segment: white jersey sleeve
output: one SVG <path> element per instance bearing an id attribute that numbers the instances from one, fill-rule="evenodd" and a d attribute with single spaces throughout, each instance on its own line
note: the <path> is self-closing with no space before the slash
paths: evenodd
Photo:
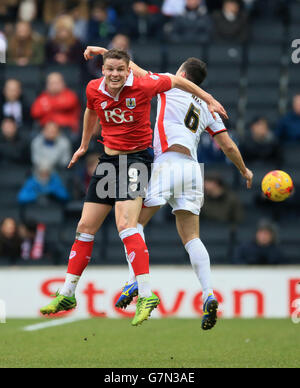
<path id="1" fill-rule="evenodd" d="M 215 136 L 217 134 L 222 132 L 227 131 L 223 122 L 219 114 L 215 113 L 216 119 L 214 119 L 211 113 L 210 113 L 207 108 L 208 116 L 208 124 L 206 128 L 205 129 L 211 136 Z"/>

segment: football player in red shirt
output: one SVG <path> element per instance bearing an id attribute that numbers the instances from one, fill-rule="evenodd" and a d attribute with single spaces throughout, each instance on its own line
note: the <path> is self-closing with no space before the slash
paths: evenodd
<path id="1" fill-rule="evenodd" d="M 82 140 L 79 148 L 74 154 L 68 168 L 72 167 L 86 152 L 95 126 L 100 118 L 105 153 L 101 156 L 99 164 L 90 183 L 83 208 L 82 215 L 77 227 L 76 238 L 71 250 L 65 283 L 55 299 L 41 310 L 41 314 L 50 314 L 76 307 L 75 290 L 81 275 L 91 258 L 94 238 L 96 233 L 111 210 L 115 205 L 116 226 L 137 279 L 139 296 L 135 316 L 132 322 L 135 326 L 140 324 L 149 317 L 152 311 L 160 302 L 158 297 L 151 291 L 149 275 L 149 255 L 147 247 L 137 229 L 137 224 L 142 205 L 142 195 L 146 192 L 147 182 L 150 177 L 151 157 L 147 150 L 152 145 L 152 131 L 150 125 L 150 100 L 156 95 L 172 88 L 178 88 L 193 94 L 207 102 L 211 113 L 218 112 L 226 117 L 226 111 L 214 98 L 191 82 L 181 77 L 169 75 L 148 74 L 144 77 L 134 77 L 129 65 L 130 57 L 125 51 L 113 49 L 106 52 L 103 57 L 104 61 L 103 70 L 104 77 L 90 81 L 86 89 L 87 99 L 87 106 L 84 116 Z M 140 171 L 142 178 L 137 175 Z"/>

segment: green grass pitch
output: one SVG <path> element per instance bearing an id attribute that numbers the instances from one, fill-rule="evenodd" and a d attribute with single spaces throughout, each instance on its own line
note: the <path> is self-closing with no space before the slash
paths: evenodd
<path id="1" fill-rule="evenodd" d="M 130 319 L 89 319 L 31 332 L 23 331 L 23 326 L 49 321 L 44 319 L 8 319 L 6 324 L 0 324 L 0 368 L 58 367 L 109 368 L 125 367 L 159 368 L 201 368 L 262 367 L 267 368 L 300 367 L 300 324 L 295 324 L 289 319 L 221 319 L 213 330 L 205 332 L 200 329 L 200 320 L 194 319 L 153 319 L 136 328 L 130 326 Z"/>

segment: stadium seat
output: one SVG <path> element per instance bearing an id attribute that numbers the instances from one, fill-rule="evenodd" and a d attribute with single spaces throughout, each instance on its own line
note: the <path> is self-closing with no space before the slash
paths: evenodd
<path id="1" fill-rule="evenodd" d="M 299 3 L 293 2 L 295 3 L 290 4 L 289 8 L 290 14 L 290 18 L 292 22 L 292 23 L 299 23 L 300 17 L 300 3 L 298 2 Z M 299 28 L 299 24 L 298 24 L 298 28 Z"/>
<path id="2" fill-rule="evenodd" d="M 262 86 L 269 85 L 278 86 L 280 81 L 281 73 L 281 71 L 280 66 L 276 65 L 270 65 L 262 67 L 262 66 L 253 65 L 248 67 L 247 75 L 248 85 L 257 85 Z"/>
<path id="3" fill-rule="evenodd" d="M 222 64 L 226 65 L 237 64 L 242 64 L 243 60 L 243 47 L 239 45 L 229 44 L 213 44 L 208 51 L 208 65 L 217 64 L 221 65 Z"/>
<path id="4" fill-rule="evenodd" d="M 217 173 L 221 175 L 225 182 L 229 187 L 233 187 L 235 182 L 235 177 L 236 169 L 232 163 L 230 162 L 229 164 L 225 163 L 205 163 L 204 168 L 204 176 L 206 176 L 206 174 L 213 173 Z"/>
<path id="5" fill-rule="evenodd" d="M 62 65 L 50 64 L 52 65 L 48 65 L 44 68 L 43 75 L 43 80 L 45 85 L 45 81 L 48 74 L 53 72 L 57 72 L 61 73 L 64 78 L 66 85 L 72 89 L 73 88 L 80 87 L 81 85 L 81 69 L 79 65 L 69 65 L 71 64 Z"/>
<path id="6" fill-rule="evenodd" d="M 299 20 L 296 22 L 295 20 L 291 25 L 290 23 L 289 30 L 289 39 L 291 41 L 287 43 L 291 43 L 294 39 L 299 39 Z"/>
<path id="7" fill-rule="evenodd" d="M 296 86 L 299 88 L 299 92 L 300 90 L 300 77 L 299 64 L 291 64 L 288 69 L 289 83 L 289 85 Z"/>
<path id="8" fill-rule="evenodd" d="M 251 27 L 251 41 L 254 43 L 264 44 L 269 43 L 280 44 L 286 38 L 285 33 L 284 26 L 277 22 L 269 22 L 264 21 L 260 22 L 253 23 Z"/>
<path id="9" fill-rule="evenodd" d="M 21 207 L 21 218 L 25 220 L 29 220 L 28 219 L 47 224 L 54 224 L 58 225 L 62 223 L 64 219 L 64 213 L 61 205 L 53 202 L 48 201 L 47 204 L 31 204 L 25 205 Z"/>
<path id="10" fill-rule="evenodd" d="M 239 99 L 239 87 L 237 86 L 226 87 L 220 86 L 212 86 L 214 87 L 208 86 L 207 91 L 226 106 L 231 107 L 237 107 Z"/>
<path id="11" fill-rule="evenodd" d="M 294 143 L 288 143 L 286 144 L 285 144 L 283 149 L 284 151 L 284 164 L 290 168 L 300 168 L 300 144 Z"/>
<path id="12" fill-rule="evenodd" d="M 233 65 L 226 66 L 210 65 L 208 68 L 208 72 L 207 81 L 209 86 L 231 86 L 231 85 L 235 86 L 239 85 L 241 76 L 241 71 L 240 66 L 236 64 L 231 64 Z"/>
<path id="13" fill-rule="evenodd" d="M 251 122 L 255 119 L 259 117 L 264 117 L 268 120 L 269 124 L 272 129 L 276 128 L 280 115 L 277 107 L 269 106 L 248 106 L 245 111 L 244 118 L 246 125 L 250 125 Z"/>
<path id="14" fill-rule="evenodd" d="M 32 88 L 39 89 L 41 84 L 42 77 L 40 66 L 34 65 L 22 66 L 24 67 L 10 65 L 6 65 L 5 68 L 5 79 L 12 78 L 18 79 L 22 84 L 23 88 L 24 92 L 27 88 Z"/>
<path id="15" fill-rule="evenodd" d="M 276 107 L 278 106 L 279 96 L 279 89 L 277 86 L 273 87 L 269 86 L 251 86 L 247 88 L 247 98 L 248 106 L 265 106 Z"/>
<path id="16" fill-rule="evenodd" d="M 133 59 L 138 65 L 146 70 L 154 72 L 162 72 L 163 50 L 161 44 L 157 43 L 152 43 L 148 45 L 134 43 L 136 44 L 132 44 L 131 49 L 133 53 Z"/>
<path id="17" fill-rule="evenodd" d="M 205 60 L 203 47 L 201 45 L 193 44 L 171 44 L 169 43 L 166 48 L 167 56 L 167 68 L 170 72 L 169 67 L 173 69 L 172 73 L 176 72 L 181 64 L 186 61 L 190 57 L 195 57 L 199 59 Z"/>
<path id="18" fill-rule="evenodd" d="M 280 46 L 276 45 L 254 45 L 254 44 L 249 47 L 248 54 L 248 61 L 250 65 L 272 65 L 270 64 L 278 65 L 282 60 L 282 50 Z"/>
<path id="19" fill-rule="evenodd" d="M 13 164 L 1 163 L 0 166 L 0 177 L 1 175 L 0 184 L 0 188 L 4 187 L 9 188 L 20 188 L 28 177 L 30 173 L 30 167 L 26 166 Z"/>

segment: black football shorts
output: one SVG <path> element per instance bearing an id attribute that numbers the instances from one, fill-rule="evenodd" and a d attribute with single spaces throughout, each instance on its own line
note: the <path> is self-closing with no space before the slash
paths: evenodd
<path id="1" fill-rule="evenodd" d="M 148 184 L 151 172 L 151 164 L 153 160 L 153 155 L 150 149 L 130 154 L 111 156 L 104 153 L 100 156 L 98 165 L 91 179 L 84 202 L 100 203 L 114 206 L 116 201 L 133 200 L 138 197 L 145 197 Z"/>

